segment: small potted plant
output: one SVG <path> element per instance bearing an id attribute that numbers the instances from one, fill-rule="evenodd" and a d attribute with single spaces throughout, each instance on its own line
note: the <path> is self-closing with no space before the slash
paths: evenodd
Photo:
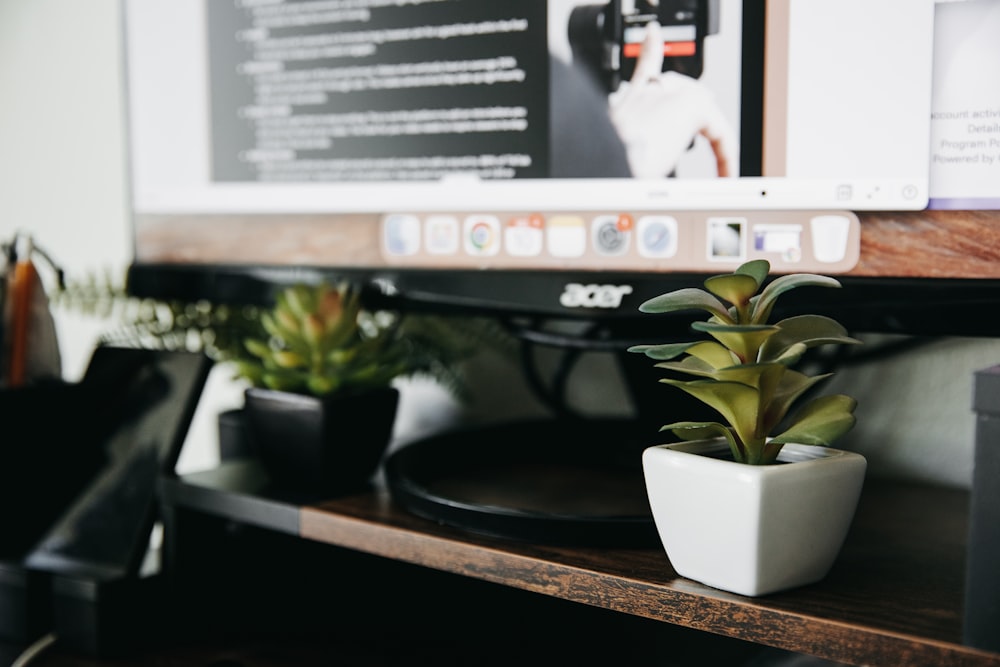
<path id="1" fill-rule="evenodd" d="M 92 274 L 81 280 L 69 280 L 53 297 L 59 305 L 118 323 L 101 335 L 98 343 L 149 349 L 183 349 L 203 352 L 215 362 L 234 367 L 236 376 L 250 383 L 243 407 L 219 414 L 220 458 L 236 458 L 255 453 L 265 460 L 273 481 L 284 487 L 308 492 L 313 495 L 358 487 L 366 483 L 391 437 L 399 393 L 391 384 L 396 377 L 425 376 L 462 401 L 467 397 L 461 362 L 485 347 L 507 347 L 510 337 L 491 319 L 413 313 L 405 316 L 389 311 L 371 311 L 363 308 L 360 288 L 349 283 L 288 286 L 278 291 L 273 306 L 133 297 L 110 277 Z"/>
<path id="2" fill-rule="evenodd" d="M 229 356 L 238 376 L 252 384 L 245 392 L 244 414 L 253 447 L 276 485 L 312 494 L 337 494 L 365 487 L 373 475 L 392 436 L 399 393 L 391 383 L 395 378 L 423 373 L 443 378 L 461 347 L 447 344 L 441 335 L 423 335 L 408 327 L 405 319 L 391 312 L 371 312 L 362 307 L 360 290 L 348 283 L 324 284 L 292 285 L 279 292 L 272 310 L 260 313 L 261 335 L 243 340 L 246 353 Z"/>
<path id="3" fill-rule="evenodd" d="M 709 314 L 707 321 L 695 321 L 691 328 L 711 337 L 699 341 L 629 347 L 659 362 L 655 365 L 680 376 L 660 379 L 705 403 L 721 415 L 722 421 L 676 421 L 661 427 L 674 433 L 682 442 L 653 446 L 643 452 L 643 469 L 654 523 L 676 573 L 720 589 L 747 595 L 761 595 L 818 581 L 828 573 L 849 529 L 863 483 L 866 461 L 861 455 L 828 447 L 854 426 L 856 400 L 844 395 L 825 395 L 805 401 L 805 394 L 830 374 L 811 376 L 794 368 L 808 349 L 825 345 L 859 343 L 837 322 L 822 315 L 799 315 L 768 324 L 778 296 L 802 286 L 839 287 L 837 279 L 811 274 L 789 274 L 767 281 L 771 265 L 763 259 L 743 263 L 733 273 L 709 277 L 702 288 L 685 288 L 656 297 L 640 305 L 640 311 L 652 314 L 701 309 Z"/>

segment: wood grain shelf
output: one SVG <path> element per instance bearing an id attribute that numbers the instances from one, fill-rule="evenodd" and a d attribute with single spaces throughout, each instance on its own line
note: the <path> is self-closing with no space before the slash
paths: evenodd
<path id="1" fill-rule="evenodd" d="M 965 491 L 896 482 L 868 482 L 847 542 L 831 573 L 819 584 L 755 599 L 728 593 L 677 576 L 660 548 L 588 548 L 529 543 L 475 534 L 417 516 L 398 507 L 386 491 L 380 490 L 322 502 L 300 503 L 267 496 L 251 463 L 230 462 L 215 470 L 164 481 L 164 501 L 170 505 L 288 533 L 312 541 L 603 609 L 850 664 L 865 665 L 1000 665 L 1000 654 L 970 648 L 961 644 L 966 537 L 969 495 Z"/>

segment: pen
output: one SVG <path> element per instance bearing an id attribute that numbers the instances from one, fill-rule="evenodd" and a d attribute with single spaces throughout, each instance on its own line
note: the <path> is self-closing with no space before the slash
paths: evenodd
<path id="1" fill-rule="evenodd" d="M 8 386 L 13 387 L 21 386 L 25 380 L 28 351 L 28 332 L 31 313 L 30 308 L 33 287 L 37 281 L 37 271 L 31 259 L 32 242 L 29 238 L 26 253 L 14 265 L 10 289 L 11 307 L 10 334 L 11 338 L 9 362 Z"/>

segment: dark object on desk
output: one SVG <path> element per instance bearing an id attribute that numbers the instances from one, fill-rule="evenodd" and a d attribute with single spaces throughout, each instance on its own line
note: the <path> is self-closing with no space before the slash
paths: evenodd
<path id="1" fill-rule="evenodd" d="M 623 547 L 656 545 L 658 541 L 647 500 L 641 466 L 641 450 L 655 443 L 657 432 L 647 433 L 633 421 L 609 419 L 580 420 L 556 419 L 512 423 L 450 433 L 408 445 L 393 453 L 385 462 L 386 483 L 394 500 L 413 513 L 473 532 L 540 543 Z"/>
<path id="2" fill-rule="evenodd" d="M 97 349 L 80 388 L 90 413 L 63 426 L 69 433 L 81 429 L 81 424 L 92 424 L 90 449 L 99 449 L 102 464 L 93 470 L 74 499 L 66 503 L 60 516 L 43 528 L 41 537 L 22 560 L 27 572 L 51 575 L 53 625 L 61 643 L 92 654 L 114 652 L 113 641 L 135 637 L 132 624 L 146 624 L 143 608 L 134 606 L 154 599 L 136 594 L 138 590 L 156 587 L 141 571 L 156 516 L 158 478 L 163 473 L 172 473 L 211 364 L 205 355 L 190 352 L 104 347 Z M 49 459 L 46 467 L 63 469 L 60 459 Z M 60 421 L 63 413 L 53 408 L 49 421 Z M 128 627 L 128 633 L 113 632 L 118 626 Z"/>
<path id="3" fill-rule="evenodd" d="M 26 644 L 44 635 L 51 627 L 51 582 L 49 577 L 44 574 L 26 570 L 17 560 L 5 561 L 0 559 L 0 643 L 11 642 L 18 644 Z"/>
<path id="4" fill-rule="evenodd" d="M 0 423 L 9 426 L 0 446 L 0 639 L 18 642 L 33 640 L 49 630 L 51 623 L 51 581 L 46 574 L 29 570 L 23 566 L 23 559 L 108 460 L 101 443 L 109 427 L 100 408 L 102 396 L 108 389 L 93 376 L 85 376 L 81 382 L 74 384 L 57 381 L 39 382 L 21 387 L 0 390 Z"/>
<path id="5" fill-rule="evenodd" d="M 25 559 L 28 567 L 53 572 L 104 578 L 138 574 L 154 519 L 156 482 L 161 473 L 173 470 L 209 368 L 207 357 L 192 353 L 108 347 L 99 349 L 95 356 L 94 380 L 105 389 L 104 419 L 112 426 L 103 441 L 106 463 L 79 497 Z"/>
<path id="6" fill-rule="evenodd" d="M 963 636 L 963 641 L 973 647 L 1000 652 L 1000 636 L 997 632 L 1000 622 L 1000 502 L 1000 393 L 1000 365 L 974 373 L 973 407 L 976 413 L 975 446 L 975 460 L 971 493 Z"/>
<path id="7" fill-rule="evenodd" d="M 217 418 L 218 436 L 218 452 L 219 458 L 222 462 L 253 457 L 254 453 L 250 439 L 250 434 L 243 408 L 241 407 L 220 412 Z"/>
<path id="8" fill-rule="evenodd" d="M 246 391 L 244 414 L 251 436 L 251 445 L 277 489 L 302 493 L 301 500 L 316 500 L 367 489 L 391 439 L 400 394 L 396 388 L 387 386 L 355 391 L 337 392 L 321 397 L 253 387 Z"/>
<path id="9" fill-rule="evenodd" d="M 47 382 L 14 389 L 0 390 L 0 423 L 5 425 L 6 433 L 0 446 L 0 523 L 4 527 L 0 541 L 0 559 L 18 559 L 36 543 L 105 462 L 106 457 L 100 445 L 103 426 L 96 399 L 103 389 L 85 380 L 78 384 Z"/>

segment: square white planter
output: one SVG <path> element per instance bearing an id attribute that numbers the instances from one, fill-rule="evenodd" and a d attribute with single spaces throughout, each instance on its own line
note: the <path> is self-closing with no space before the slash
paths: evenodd
<path id="1" fill-rule="evenodd" d="M 819 581 L 827 574 L 840 550 L 854 516 L 866 469 L 866 459 L 857 453 L 817 446 L 790 444 L 783 446 L 778 465 L 754 466 L 723 459 L 730 449 L 724 440 L 707 440 L 654 446 L 645 450 L 642 459 L 647 492 L 656 528 L 671 564 L 678 574 L 713 587 L 748 596 L 758 596 Z"/>

